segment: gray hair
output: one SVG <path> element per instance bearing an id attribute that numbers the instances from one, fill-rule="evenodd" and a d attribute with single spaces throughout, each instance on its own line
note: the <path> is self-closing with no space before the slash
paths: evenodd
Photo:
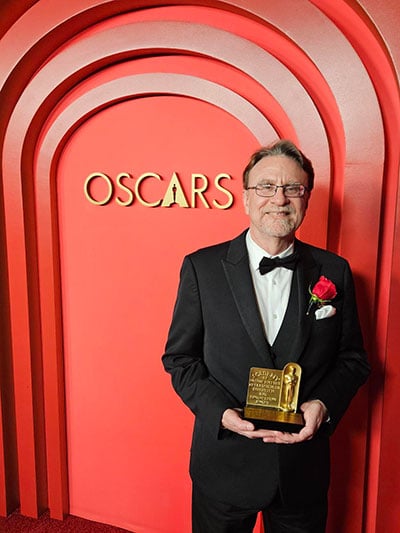
<path id="1" fill-rule="evenodd" d="M 258 149 L 251 157 L 243 173 L 243 184 L 245 189 L 248 186 L 249 174 L 251 170 L 259 161 L 265 157 L 276 156 L 285 156 L 294 160 L 305 172 L 308 178 L 308 190 L 311 191 L 314 185 L 314 170 L 311 162 L 297 147 L 291 140 L 279 140 L 270 145 Z"/>

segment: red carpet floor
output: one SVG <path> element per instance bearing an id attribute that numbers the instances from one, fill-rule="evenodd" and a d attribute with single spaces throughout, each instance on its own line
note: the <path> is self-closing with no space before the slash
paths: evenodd
<path id="1" fill-rule="evenodd" d="M 127 530 L 83 519 L 73 516 L 68 516 L 62 521 L 51 519 L 48 513 L 43 514 L 39 519 L 35 519 L 22 516 L 19 513 L 15 512 L 6 518 L 0 517 L 0 533 L 91 533 L 127 533 Z"/>

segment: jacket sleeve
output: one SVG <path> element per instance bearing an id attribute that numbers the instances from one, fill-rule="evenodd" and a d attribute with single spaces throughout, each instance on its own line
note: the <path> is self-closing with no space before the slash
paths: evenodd
<path id="1" fill-rule="evenodd" d="M 220 434 L 222 413 L 228 408 L 237 407 L 237 402 L 222 385 L 211 376 L 204 361 L 204 323 L 202 313 L 201 297 L 196 274 L 191 258 L 187 256 L 184 260 L 181 271 L 179 288 L 165 350 L 162 360 L 165 370 L 171 374 L 172 384 L 176 392 L 201 422 L 217 439 Z"/>

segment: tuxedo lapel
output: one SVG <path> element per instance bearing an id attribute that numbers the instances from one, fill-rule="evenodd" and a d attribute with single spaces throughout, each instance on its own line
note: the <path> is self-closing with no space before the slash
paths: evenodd
<path id="1" fill-rule="evenodd" d="M 319 274 L 320 266 L 316 263 L 305 245 L 299 241 L 295 241 L 295 248 L 299 255 L 299 261 L 293 276 L 292 285 L 288 305 L 282 325 L 271 349 L 275 355 L 277 362 L 277 367 L 282 368 L 287 362 L 296 362 L 301 356 L 310 333 L 312 316 L 307 315 L 308 302 L 310 297 L 309 292 L 310 285 L 312 286 L 317 279 Z"/>
<path id="2" fill-rule="evenodd" d="M 263 364 L 269 367 L 274 366 L 270 348 L 266 339 L 258 307 L 254 288 L 249 267 L 249 263 L 247 250 L 245 242 L 245 233 L 232 241 L 225 260 L 222 260 L 224 271 L 242 321 L 247 331 L 259 354 Z"/>

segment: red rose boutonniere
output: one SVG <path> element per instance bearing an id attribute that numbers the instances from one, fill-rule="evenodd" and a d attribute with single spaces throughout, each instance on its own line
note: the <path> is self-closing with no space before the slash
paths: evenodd
<path id="1" fill-rule="evenodd" d="M 313 289 L 309 288 L 309 291 L 311 296 L 307 312 L 307 316 L 309 314 L 313 305 L 315 304 L 319 307 L 323 306 L 328 302 L 335 298 L 337 294 L 336 286 L 333 282 L 324 276 L 320 276 L 318 282 L 314 285 Z"/>

